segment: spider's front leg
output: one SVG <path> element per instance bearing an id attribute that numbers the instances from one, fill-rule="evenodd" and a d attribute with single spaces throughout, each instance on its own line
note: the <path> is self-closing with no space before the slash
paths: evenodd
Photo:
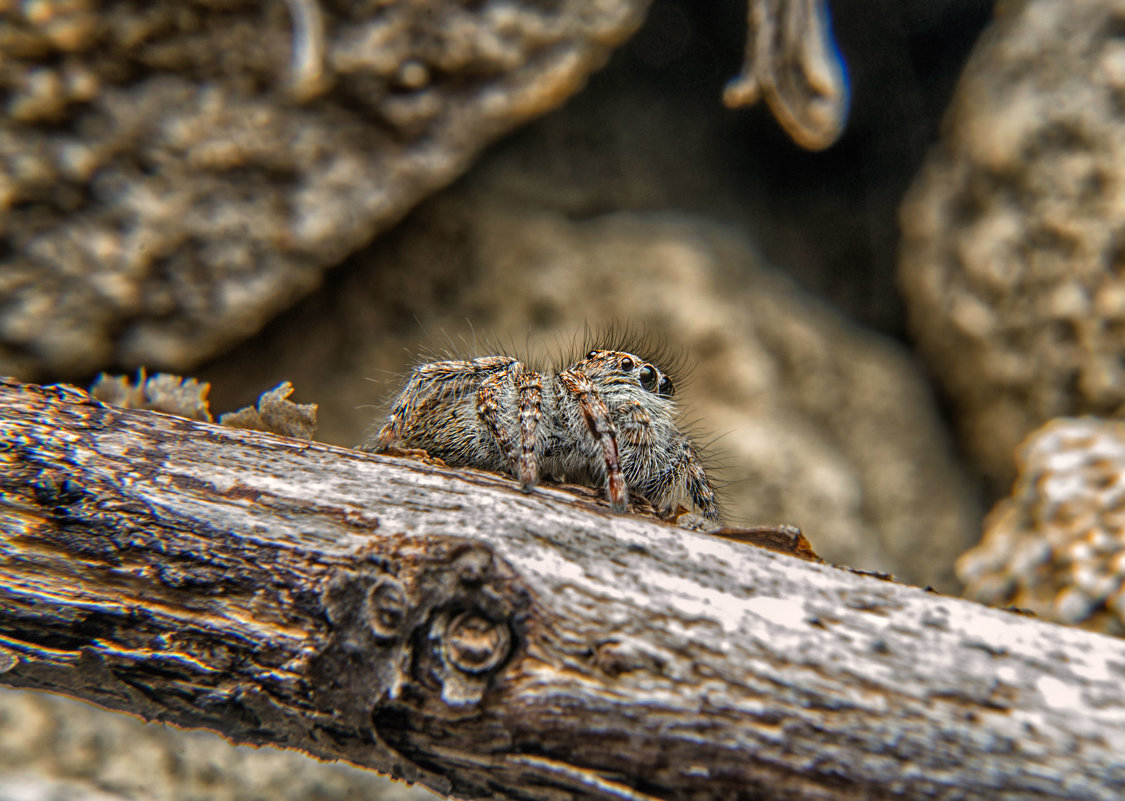
<path id="1" fill-rule="evenodd" d="M 572 370 L 566 370 L 558 374 L 559 383 L 577 402 L 589 431 L 601 447 L 605 462 L 607 498 L 615 511 L 624 512 L 628 505 L 628 490 L 621 468 L 615 430 L 608 408 L 587 376 Z"/>

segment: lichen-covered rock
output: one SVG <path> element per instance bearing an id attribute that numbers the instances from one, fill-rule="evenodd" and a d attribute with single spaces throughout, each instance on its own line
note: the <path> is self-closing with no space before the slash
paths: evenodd
<path id="1" fill-rule="evenodd" d="M 43 0 L 33 3 L 0 3 L 0 88 L 6 111 L 0 118 L 0 372 L 29 379 L 89 374 L 112 363 L 184 369 L 251 333 L 318 283 L 322 271 L 403 215 L 411 205 L 461 172 L 484 145 L 514 126 L 564 101 L 639 24 L 650 0 L 565 0 L 543 4 L 409 0 L 325 4 L 317 0 L 265 3 L 249 0 L 99 4 L 89 0 Z"/>
<path id="2" fill-rule="evenodd" d="M 431 360 L 444 352 L 537 354 L 554 363 L 581 346 L 584 326 L 614 322 L 638 325 L 685 349 L 692 365 L 687 383 L 678 392 L 686 417 L 718 458 L 731 524 L 790 523 L 801 527 L 818 553 L 829 560 L 893 572 L 909 581 L 953 587 L 952 562 L 975 539 L 978 523 L 921 375 L 900 347 L 851 325 L 766 266 L 746 238 L 731 229 L 684 215 L 620 213 L 577 222 L 463 187 L 427 202 L 407 223 L 369 249 L 367 263 L 352 262 L 337 284 L 269 328 L 261 338 L 205 371 L 218 391 L 239 381 L 274 382 L 276 364 L 321 403 L 322 440 L 353 446 L 380 417 L 413 359 Z"/>
<path id="3" fill-rule="evenodd" d="M 947 120 L 947 130 L 902 208 L 901 278 L 917 339 L 958 410 L 965 446 L 990 476 L 1006 483 L 1013 472 L 1012 450 L 1025 435 L 1051 417 L 1081 413 L 1112 414 L 1125 406 L 1125 201 L 1125 0 L 1028 0 L 1009 4 L 968 64 Z"/>
<path id="4" fill-rule="evenodd" d="M 983 542 L 957 561 L 957 573 L 966 586 L 966 596 L 995 606 L 1012 605 L 1032 611 L 1045 618 L 1121 636 L 1125 634 L 1125 422 L 1089 418 L 1063 419 L 1053 421 L 1033 434 L 1020 449 L 1019 474 L 1011 496 L 1000 502 L 988 517 Z"/>

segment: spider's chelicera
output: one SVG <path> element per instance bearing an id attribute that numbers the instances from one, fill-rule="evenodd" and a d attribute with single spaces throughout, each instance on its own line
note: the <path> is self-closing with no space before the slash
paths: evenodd
<path id="1" fill-rule="evenodd" d="M 660 367 L 628 351 L 593 349 L 563 370 L 537 372 L 513 357 L 495 355 L 466 360 L 438 361 L 417 366 L 393 404 L 385 424 L 367 447 L 376 451 L 418 448 L 454 466 L 468 466 L 511 473 L 527 491 L 544 476 L 604 487 L 611 506 L 621 512 L 627 508 L 630 492 L 642 496 L 663 514 L 673 514 L 679 501 L 691 502 L 704 517 L 718 522 L 720 511 L 697 445 L 676 425 L 675 383 Z"/>

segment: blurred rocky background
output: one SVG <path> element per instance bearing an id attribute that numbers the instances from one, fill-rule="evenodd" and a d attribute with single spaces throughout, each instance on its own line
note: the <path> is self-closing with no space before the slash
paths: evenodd
<path id="1" fill-rule="evenodd" d="M 1010 497 L 999 502 L 987 518 L 983 542 L 958 559 L 957 574 L 966 582 L 965 595 L 995 606 L 1012 605 L 1055 621 L 1125 637 L 1125 421 L 1087 417 L 1079 419 L 1058 418 L 1035 432 L 1019 450 L 1017 481 Z"/>
<path id="2" fill-rule="evenodd" d="M 1125 0 L 857 0 L 832 0 L 829 38 L 800 37 L 825 10 L 822 0 L 750 0 L 785 31 L 744 70 L 748 0 L 317 0 L 152 2 L 0 1 L 0 372 L 36 381 L 90 382 L 101 371 L 166 370 L 210 381 L 215 413 L 253 404 L 262 391 L 291 380 L 296 401 L 319 403 L 319 439 L 346 446 L 360 443 L 411 365 L 434 354 L 504 350 L 550 360 L 574 351 L 586 325 L 633 324 L 684 350 L 693 369 L 680 394 L 691 426 L 711 445 L 731 524 L 795 523 L 824 558 L 1121 634 L 1125 569 L 1119 424 L 1091 419 L 1049 422 L 1060 415 L 1119 416 L 1125 405 L 1125 129 Z M 91 797 L 375 797 L 413 792 L 353 770 L 135 723 L 60 700 L 4 691 L 0 708 L 0 798 L 47 798 L 85 786 Z M 737 76 L 758 75 L 758 104 L 728 109 L 723 89 Z M 153 783 L 137 782 L 108 755 L 133 748 L 151 756 Z M 843 129 L 801 129 L 846 108 Z"/>
<path id="3" fill-rule="evenodd" d="M 1005 492 L 1014 475 L 1013 449 L 1036 427 L 1061 414 L 1121 415 L 1125 404 L 1125 2 L 1037 2 L 1011 3 L 972 54 L 946 119 L 944 136 L 931 152 L 902 209 L 903 244 L 900 275 L 918 345 L 955 409 L 954 418 L 971 461 Z"/>
<path id="4" fill-rule="evenodd" d="M 295 752 L 245 746 L 235 747 L 211 732 L 184 731 L 101 710 L 67 698 L 0 688 L 0 801 L 208 801 L 433 801 L 435 795 L 348 765 L 323 763 Z"/>

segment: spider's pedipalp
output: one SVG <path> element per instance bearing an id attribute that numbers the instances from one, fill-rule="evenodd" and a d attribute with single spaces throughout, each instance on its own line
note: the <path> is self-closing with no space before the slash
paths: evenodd
<path id="1" fill-rule="evenodd" d="M 721 514 L 714 490 L 705 471 L 702 459 L 695 446 L 685 435 L 682 439 L 666 470 L 657 476 L 650 490 L 650 499 L 657 508 L 668 509 L 678 500 L 690 501 L 704 518 L 717 522 L 721 521 Z"/>

